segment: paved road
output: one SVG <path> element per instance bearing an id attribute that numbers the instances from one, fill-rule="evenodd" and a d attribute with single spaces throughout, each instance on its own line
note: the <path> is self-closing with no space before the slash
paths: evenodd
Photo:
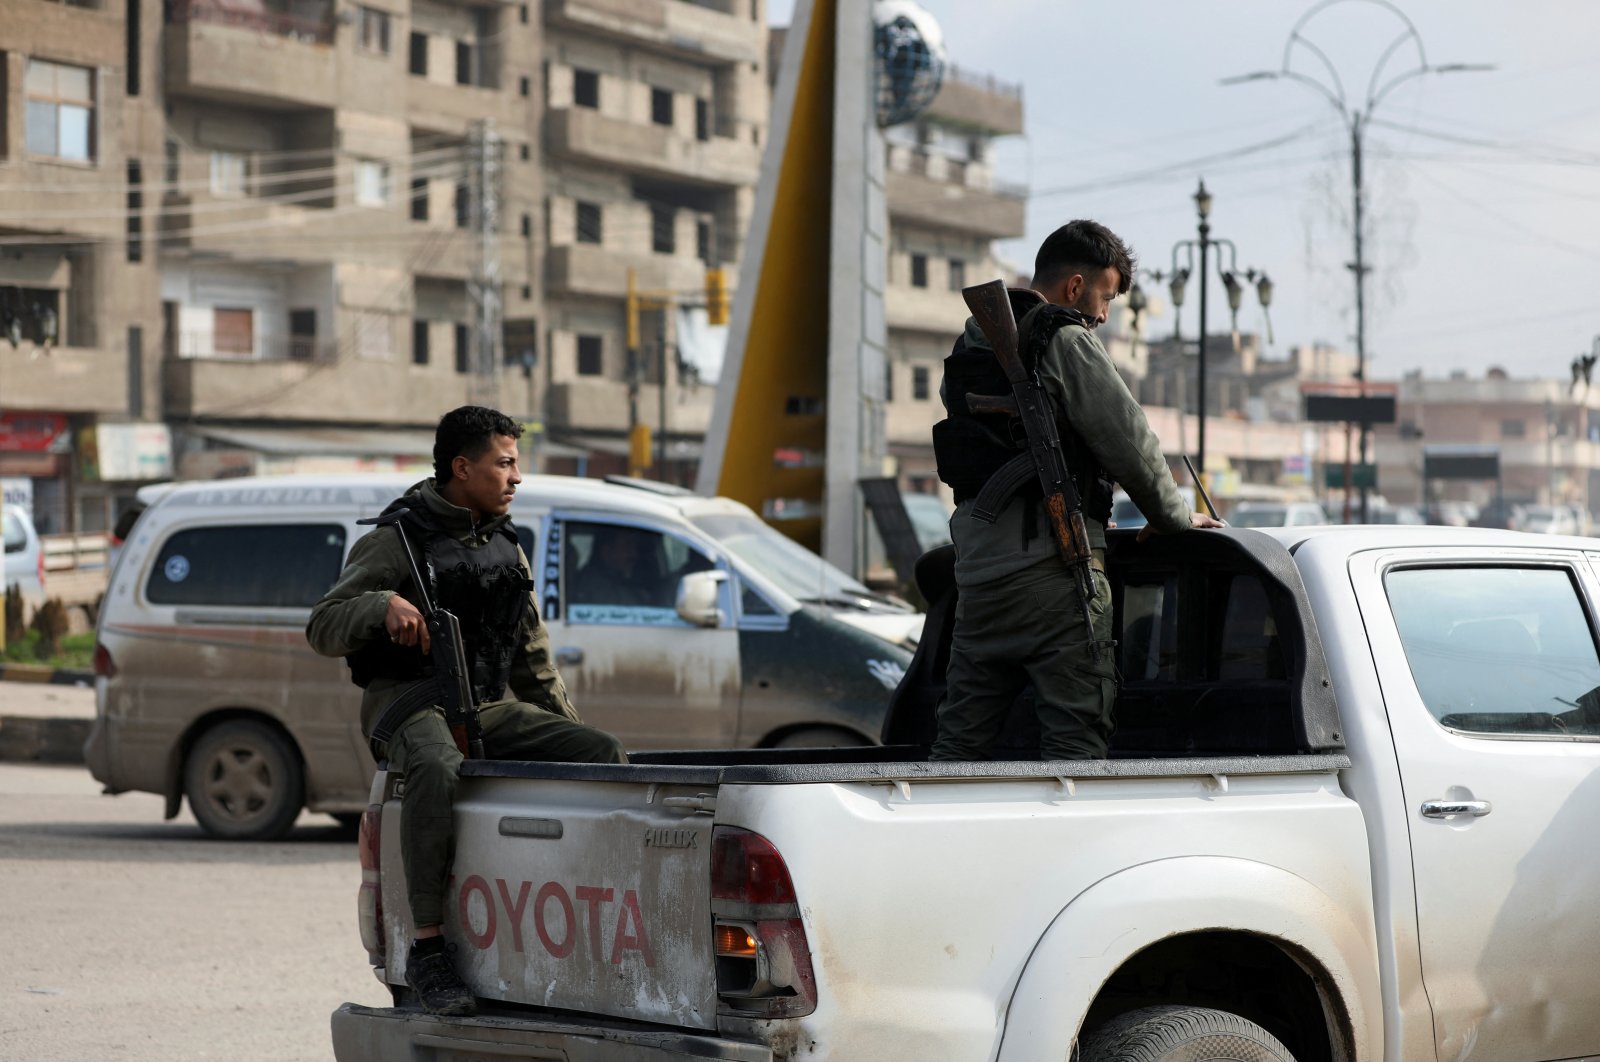
<path id="1" fill-rule="evenodd" d="M 323 815 L 304 814 L 286 842 L 263 844 L 221 842 L 205 839 L 189 813 L 164 823 L 160 798 L 140 793 L 107 798 L 82 768 L 0 764 L 0 894 L 9 915 L 0 943 L 0 1059 L 39 1062 L 182 1062 L 186 1060 L 330 1060 L 328 1015 L 343 1000 L 384 1006 L 389 998 L 370 973 L 354 922 L 358 873 L 352 836 Z"/>

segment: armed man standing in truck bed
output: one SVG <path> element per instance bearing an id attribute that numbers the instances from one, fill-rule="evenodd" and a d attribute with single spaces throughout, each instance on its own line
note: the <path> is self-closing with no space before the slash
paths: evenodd
<path id="1" fill-rule="evenodd" d="M 519 482 L 516 441 L 522 428 L 499 411 L 465 405 L 444 415 L 437 428 L 434 447 L 435 479 L 421 481 L 389 506 L 377 529 L 357 541 L 337 583 L 312 610 L 307 638 L 318 654 L 346 657 L 354 681 L 364 688 L 361 721 L 376 756 L 406 776 L 401 815 L 401 848 L 416 939 L 407 955 L 407 980 L 428 1012 L 455 1016 L 474 1013 L 475 998 L 452 965 L 441 931 L 446 887 L 454 848 L 453 803 L 464 751 L 442 706 L 450 700 L 440 677 L 442 667 L 419 603 L 430 602 L 459 619 L 470 711 L 476 710 L 484 754 L 492 758 L 617 763 L 627 760 L 616 737 L 581 723 L 550 657 L 548 637 L 533 600 L 528 567 L 510 523 L 509 506 Z M 428 583 L 432 587 L 417 588 L 409 552 Z"/>
<path id="2" fill-rule="evenodd" d="M 984 484 L 1023 447 L 1011 416 L 971 412 L 968 395 L 1003 395 L 1012 389 L 983 330 L 971 318 L 946 363 L 941 395 L 949 415 L 933 429 L 940 478 L 954 489 L 957 507 L 951 521 L 958 595 L 945 698 L 938 711 L 933 760 L 969 760 L 989 757 L 1012 703 L 1029 681 L 1034 686 L 1044 759 L 1104 758 L 1112 732 L 1116 683 L 1110 587 L 1105 575 L 1104 546 L 1113 482 L 1121 485 L 1150 521 L 1139 537 L 1223 525 L 1209 516 L 1191 512 L 1178 493 L 1159 443 L 1093 329 L 1106 320 L 1110 303 L 1133 283 L 1134 257 L 1114 233 L 1094 221 L 1076 220 L 1051 233 L 1038 251 L 1033 280 L 1037 294 L 1012 299 L 1020 318 L 1018 349 L 1025 369 L 1035 374 L 1055 415 L 1066 467 L 1080 499 L 1092 558 L 1092 593 L 1086 593 L 1052 537 L 1038 481 L 1031 479 L 990 514 L 975 504 Z"/>

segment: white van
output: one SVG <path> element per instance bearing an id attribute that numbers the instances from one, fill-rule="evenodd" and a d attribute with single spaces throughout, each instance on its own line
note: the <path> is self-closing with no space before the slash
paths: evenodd
<path id="1" fill-rule="evenodd" d="M 112 792 L 139 790 L 165 794 L 170 818 L 186 795 L 201 826 L 222 837 L 265 837 L 286 831 L 302 807 L 343 815 L 363 810 L 374 765 L 359 729 L 359 693 L 342 662 L 313 654 L 303 633 L 311 608 L 336 579 L 355 540 L 371 528 L 356 525 L 411 487 L 414 476 L 262 477 L 167 485 L 141 493 L 149 507 L 135 524 L 107 590 L 97 628 L 97 718 L 84 752 L 92 774 Z M 647 481 L 530 476 L 520 486 L 512 511 L 559 668 L 585 721 L 619 735 L 629 749 L 852 745 L 876 743 L 888 696 L 903 674 L 922 616 L 900 601 L 877 594 L 772 529 L 741 504 Z M 573 576 L 587 564 L 597 538 L 624 528 L 642 546 L 640 577 L 664 588 L 653 605 L 590 600 Z"/>

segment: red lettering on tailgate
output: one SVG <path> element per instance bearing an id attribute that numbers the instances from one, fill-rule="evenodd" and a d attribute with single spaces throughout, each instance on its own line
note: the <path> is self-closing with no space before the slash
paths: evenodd
<path id="1" fill-rule="evenodd" d="M 590 946 L 592 956 L 596 962 L 602 961 L 602 944 L 600 914 L 600 905 L 611 901 L 614 896 L 614 890 L 595 886 L 578 886 L 575 890 L 576 897 L 587 906 Z"/>
<path id="2" fill-rule="evenodd" d="M 635 890 L 627 890 L 624 894 L 618 916 L 611 958 L 612 965 L 620 965 L 624 950 L 639 951 L 648 969 L 654 967 L 653 951 L 647 937 Z M 637 932 L 628 933 L 627 924 L 631 921 Z"/>
<path id="3" fill-rule="evenodd" d="M 534 900 L 534 918 L 536 930 L 542 944 L 553 957 L 560 959 L 567 957 L 572 952 L 576 942 L 577 927 L 574 908 L 570 898 L 564 888 L 558 882 L 550 881 L 541 887 Z M 565 939 L 558 943 L 552 938 L 545 920 L 547 901 L 553 898 L 560 904 L 565 920 Z"/>
<path id="4" fill-rule="evenodd" d="M 459 902 L 459 920 L 463 932 L 474 947 L 484 951 L 492 945 L 496 931 L 496 914 L 493 896 L 486 881 L 481 876 L 471 875 L 462 885 Z M 485 912 L 485 929 L 480 935 L 474 928 L 469 913 L 469 898 L 474 891 L 482 894 Z"/>
<path id="5" fill-rule="evenodd" d="M 519 953 L 523 952 L 522 921 L 524 910 L 531 887 L 531 881 L 522 881 L 515 903 L 511 900 L 506 881 L 502 879 L 496 879 L 496 883 L 502 903 L 509 917 L 512 929 L 514 950 Z"/>

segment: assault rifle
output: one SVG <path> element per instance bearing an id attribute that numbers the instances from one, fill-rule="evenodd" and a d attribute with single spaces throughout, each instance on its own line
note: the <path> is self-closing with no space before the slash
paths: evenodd
<path id="1" fill-rule="evenodd" d="M 993 350 L 1013 390 L 1010 396 L 967 395 L 970 412 L 1007 414 L 1019 418 L 1028 448 L 997 470 L 976 498 L 973 516 L 993 523 L 1005 501 L 1031 477 L 1039 483 L 1051 532 L 1061 558 L 1074 570 L 1093 659 L 1099 663 L 1101 650 L 1093 628 L 1091 605 L 1095 595 L 1092 572 L 1092 553 L 1078 490 L 1067 468 L 1054 416 L 1036 371 L 1029 371 L 1021 361 L 1017 324 L 1006 283 L 998 280 L 962 289 L 963 298 Z M 1035 292 L 1026 293 L 1039 302 L 1044 300 Z"/>
<path id="2" fill-rule="evenodd" d="M 443 710 L 455 744 L 464 757 L 482 759 L 484 755 L 481 725 L 471 687 L 459 620 L 451 611 L 434 607 L 401 520 L 410 510 L 398 507 L 378 517 L 356 521 L 361 524 L 394 525 L 404 550 L 417 591 L 420 607 L 430 638 L 429 656 L 437 689 L 437 703 Z"/>

